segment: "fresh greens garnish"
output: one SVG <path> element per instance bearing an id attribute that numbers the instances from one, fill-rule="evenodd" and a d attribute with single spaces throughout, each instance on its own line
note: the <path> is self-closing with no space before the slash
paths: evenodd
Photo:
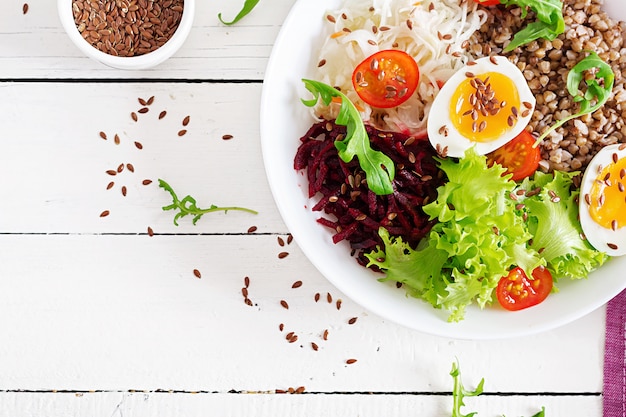
<path id="1" fill-rule="evenodd" d="M 160 178 L 158 186 L 169 192 L 173 200 L 172 204 L 162 207 L 163 211 L 174 210 L 178 210 L 173 221 L 176 226 L 178 226 L 177 220 L 190 214 L 194 216 L 192 222 L 195 226 L 196 223 L 204 214 L 212 212 L 221 211 L 227 212 L 230 210 L 235 210 L 248 212 L 254 214 L 258 214 L 258 212 L 247 208 L 237 207 L 220 207 L 213 205 L 205 209 L 197 208 L 196 201 L 192 196 L 188 195 L 181 199 L 179 199 L 177 195 L 169 184 Z"/>
<path id="2" fill-rule="evenodd" d="M 570 120 L 584 115 L 592 113 L 601 108 L 608 99 L 612 91 L 615 76 L 611 67 L 599 57 L 593 50 L 589 55 L 581 60 L 569 71 L 567 79 L 567 87 L 568 91 L 573 97 L 574 102 L 580 103 L 580 107 L 578 112 L 562 119 L 557 122 L 537 138 L 536 144 L 538 144 L 551 132 Z M 587 87 L 584 93 L 579 90 L 579 86 L 583 80 Z M 595 77 L 585 77 L 592 72 Z"/>
<path id="3" fill-rule="evenodd" d="M 453 362 L 450 374 L 453 378 L 453 407 L 451 417 L 471 417 L 477 414 L 475 411 L 468 414 L 462 414 L 461 409 L 464 405 L 464 397 L 479 396 L 483 391 L 484 377 L 473 391 L 465 389 L 461 379 L 461 374 L 458 362 Z"/>
<path id="4" fill-rule="evenodd" d="M 369 137 L 359 112 L 349 98 L 333 87 L 324 83 L 312 80 L 303 79 L 306 88 L 313 94 L 314 98 L 309 100 L 302 99 L 303 104 L 309 107 L 315 106 L 320 98 L 325 105 L 329 105 L 334 97 L 341 98 L 341 106 L 336 120 L 336 124 L 348 127 L 344 139 L 335 141 L 335 146 L 341 159 L 346 163 L 351 161 L 356 156 L 361 168 L 365 171 L 368 188 L 378 195 L 387 195 L 393 193 L 393 187 L 392 182 L 395 175 L 395 169 L 393 161 L 387 156 L 381 152 L 373 150 L 370 145 Z"/>
<path id="5" fill-rule="evenodd" d="M 553 40 L 559 35 L 564 32 L 565 24 L 562 13 L 563 5 L 563 0 L 500 0 L 500 3 L 508 6 L 513 5 L 521 7 L 521 17 L 526 18 L 529 7 L 536 15 L 537 21 L 530 23 L 526 27 L 515 34 L 511 42 L 503 51 L 508 53 L 517 47 L 525 44 L 537 39 L 542 38 L 549 40 Z"/>
<path id="6" fill-rule="evenodd" d="M 480 382 L 476 389 L 472 391 L 464 389 L 461 379 L 461 374 L 458 362 L 453 362 L 450 374 L 453 378 L 453 390 L 452 394 L 453 398 L 453 407 L 451 417 L 472 417 L 478 414 L 475 411 L 468 414 L 461 414 L 461 407 L 465 406 L 463 399 L 466 397 L 477 396 L 483 393 L 484 377 Z M 531 417 L 545 417 L 545 407 L 542 407 L 541 411 L 540 411 Z"/>
<path id="7" fill-rule="evenodd" d="M 249 14 L 254 8 L 258 4 L 259 0 L 245 0 L 244 4 L 241 10 L 232 21 L 228 22 L 224 21 L 221 13 L 218 14 L 218 18 L 223 24 L 228 25 L 232 25 L 236 23 Z"/>

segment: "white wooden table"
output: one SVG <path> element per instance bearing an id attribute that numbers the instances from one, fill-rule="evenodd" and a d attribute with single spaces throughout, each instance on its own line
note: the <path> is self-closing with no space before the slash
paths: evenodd
<path id="1" fill-rule="evenodd" d="M 548 417 L 601 417 L 604 308 L 555 331 L 518 339 L 489 341 L 452 340 L 419 333 L 383 320 L 350 301 L 321 276 L 289 238 L 265 179 L 259 139 L 259 103 L 265 66 L 277 33 L 294 0 L 262 1 L 252 14 L 231 28 L 218 23 L 217 13 L 234 17 L 242 1 L 198 2 L 195 25 L 186 43 L 176 56 L 152 71 L 131 72 L 110 69 L 82 56 L 60 27 L 54 0 L 30 0 L 28 13 L 23 14 L 23 0 L 0 1 L 0 411 L 1 416 L 377 416 L 449 416 L 452 405 L 450 367 L 458 357 L 468 389 L 485 377 L 485 395 L 467 399 L 465 412 L 478 411 L 480 416 L 531 416 L 545 406 Z M 207 214 L 194 226 L 188 217 L 173 226 L 173 213 L 160 210 L 172 200 L 155 182 L 161 177 L 182 196 L 192 194 L 200 205 L 237 205 L 258 210 L 258 215 L 235 211 Z M 129 114 L 142 107 L 137 98 L 155 100 L 135 123 Z M 187 114 L 191 117 L 185 136 L 177 136 Z M 124 170 L 113 177 L 105 172 L 123 164 Z M 249 277 L 248 306 L 241 291 Z M 289 343 L 287 333 L 294 332 L 299 340 Z"/>

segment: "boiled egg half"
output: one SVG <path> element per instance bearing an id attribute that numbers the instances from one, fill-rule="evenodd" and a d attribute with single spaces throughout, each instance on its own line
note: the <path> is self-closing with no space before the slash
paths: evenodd
<path id="1" fill-rule="evenodd" d="M 491 56 L 472 61 L 453 75 L 443 86 L 435 98 L 429 113 L 427 126 L 429 139 L 433 147 L 441 154 L 454 157 L 462 157 L 468 148 L 473 147 L 478 154 L 486 154 L 504 145 L 518 135 L 527 125 L 533 113 L 536 101 L 521 71 L 504 56 Z"/>
<path id="2" fill-rule="evenodd" d="M 605 146 L 596 154 L 586 169 L 580 186 L 579 211 L 580 222 L 585 237 L 594 248 L 611 256 L 617 256 L 626 254 L 626 145 L 622 144 Z"/>

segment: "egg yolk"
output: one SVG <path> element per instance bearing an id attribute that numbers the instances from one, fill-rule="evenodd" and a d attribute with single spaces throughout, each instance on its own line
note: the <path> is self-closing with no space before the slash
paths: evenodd
<path id="1" fill-rule="evenodd" d="M 457 87 L 452 97 L 449 110 L 452 123 L 458 132 L 468 139 L 475 142 L 490 142 L 498 139 L 516 124 L 520 107 L 520 100 L 517 86 L 507 75 L 497 72 L 488 72 L 476 76 L 470 73 L 466 73 L 466 77 Z"/>
<path id="2" fill-rule="evenodd" d="M 589 213 L 592 219 L 602 227 L 615 230 L 622 227 L 626 224 L 626 157 L 605 167 L 595 179 L 588 194 L 583 197 L 589 205 Z M 614 160 L 618 159 L 614 154 Z"/>

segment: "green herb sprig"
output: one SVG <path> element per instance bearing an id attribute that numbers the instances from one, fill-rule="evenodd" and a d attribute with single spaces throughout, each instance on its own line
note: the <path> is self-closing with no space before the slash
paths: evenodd
<path id="1" fill-rule="evenodd" d="M 580 103 L 579 111 L 558 121 L 536 139 L 535 147 L 551 132 L 570 120 L 596 111 L 602 107 L 609 98 L 613 88 L 615 76 L 610 66 L 605 62 L 594 52 L 589 52 L 589 55 L 584 58 L 573 67 L 568 74 L 567 81 L 567 87 L 568 91 L 573 97 L 574 102 Z M 591 69 L 597 69 L 593 78 L 585 79 L 585 72 Z M 586 86 L 586 91 L 582 93 L 579 89 L 580 85 L 584 79 Z"/>
<path id="2" fill-rule="evenodd" d="M 450 373 L 453 378 L 453 390 L 452 394 L 453 398 L 453 407 L 451 417 L 472 417 L 478 414 L 475 412 L 471 412 L 468 414 L 462 414 L 461 407 L 465 405 L 463 401 L 465 397 L 477 396 L 483 393 L 484 379 L 483 377 L 474 391 L 465 389 L 461 380 L 461 373 L 458 361 L 452 363 L 452 369 Z M 542 407 L 540 411 L 533 415 L 532 417 L 545 417 L 545 407 Z"/>
<path id="3" fill-rule="evenodd" d="M 387 195 L 393 193 L 393 187 L 392 182 L 395 175 L 395 169 L 393 161 L 387 156 L 381 152 L 373 150 L 370 145 L 369 137 L 359 112 L 349 98 L 333 87 L 324 83 L 312 80 L 303 79 L 306 88 L 313 94 L 314 98 L 309 100 L 302 99 L 303 104 L 309 107 L 314 107 L 320 98 L 325 105 L 329 105 L 334 97 L 340 97 L 341 105 L 336 121 L 337 125 L 347 126 L 345 139 L 335 141 L 335 146 L 341 159 L 346 163 L 351 161 L 356 156 L 361 168 L 365 171 L 368 188 L 378 195 Z"/>
<path id="4" fill-rule="evenodd" d="M 174 210 L 178 210 L 173 220 L 174 223 L 177 227 L 179 219 L 188 215 L 194 216 L 192 222 L 195 226 L 197 222 L 204 214 L 213 212 L 222 211 L 226 212 L 233 210 L 243 211 L 254 214 L 258 214 L 258 212 L 251 209 L 239 207 L 219 207 L 215 205 L 211 205 L 209 208 L 203 209 L 197 207 L 196 199 L 188 195 L 181 199 L 179 199 L 173 188 L 168 183 L 161 179 L 159 179 L 159 186 L 169 193 L 173 200 L 172 204 L 162 207 L 163 211 Z"/>
<path id="5" fill-rule="evenodd" d="M 218 19 L 225 25 L 232 25 L 236 23 L 249 14 L 255 7 L 258 4 L 259 0 L 245 0 L 243 7 L 233 20 L 229 22 L 223 21 L 221 12 L 218 15 Z"/>
<path id="6" fill-rule="evenodd" d="M 536 13 L 537 20 L 529 24 L 523 29 L 516 33 L 511 41 L 503 51 L 508 53 L 517 47 L 528 43 L 534 40 L 541 38 L 552 40 L 565 31 L 565 24 L 562 12 L 563 4 L 563 0 L 500 0 L 500 3 L 507 6 L 513 5 L 521 7 L 521 17 L 526 18 L 529 9 Z"/>
<path id="7" fill-rule="evenodd" d="M 462 414 L 461 409 L 464 405 L 464 397 L 478 396 L 483 392 L 484 380 L 483 377 L 474 391 L 465 389 L 461 379 L 461 374 L 459 365 L 458 362 L 453 362 L 450 374 L 453 378 L 453 407 L 451 417 L 471 417 L 477 414 L 475 411 L 468 414 Z"/>

